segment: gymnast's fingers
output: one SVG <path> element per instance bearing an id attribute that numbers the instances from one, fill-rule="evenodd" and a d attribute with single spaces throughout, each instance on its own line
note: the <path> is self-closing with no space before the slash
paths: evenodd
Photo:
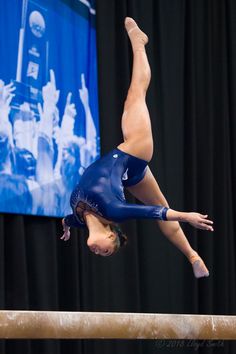
<path id="1" fill-rule="evenodd" d="M 212 231 L 214 231 L 213 227 L 207 223 L 206 222 L 202 222 L 201 225 L 202 227 L 201 228 L 205 230 Z"/>
<path id="2" fill-rule="evenodd" d="M 211 225 L 213 225 L 213 221 L 212 221 L 208 219 L 204 219 L 203 223 Z"/>

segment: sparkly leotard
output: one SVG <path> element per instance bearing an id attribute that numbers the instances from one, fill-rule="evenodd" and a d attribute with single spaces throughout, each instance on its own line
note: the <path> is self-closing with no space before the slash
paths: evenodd
<path id="1" fill-rule="evenodd" d="M 73 213 L 65 217 L 65 222 L 67 226 L 82 227 L 86 225 L 83 219 L 75 210 L 78 208 L 91 211 L 109 221 L 120 222 L 130 219 L 142 218 L 166 220 L 166 213 L 168 208 L 161 206 L 151 206 L 134 204 L 130 204 L 126 202 L 124 194 L 124 187 L 128 187 L 136 184 L 142 180 L 145 174 L 147 166 L 147 162 L 143 160 L 128 154 L 116 148 L 96 161 L 87 168 L 81 178 L 79 183 L 75 188 L 71 195 L 70 202 Z"/>

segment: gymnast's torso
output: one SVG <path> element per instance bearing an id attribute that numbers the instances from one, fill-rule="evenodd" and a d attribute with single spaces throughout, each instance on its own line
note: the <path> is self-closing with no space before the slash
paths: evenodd
<path id="1" fill-rule="evenodd" d="M 65 223 L 69 226 L 73 226 L 77 227 L 86 225 L 83 218 L 83 211 L 90 211 L 107 220 L 113 222 L 120 222 L 134 218 L 152 218 L 165 219 L 166 210 L 167 208 L 155 206 L 146 206 L 126 203 L 124 192 L 124 188 L 137 184 L 142 180 L 145 174 L 148 162 L 138 158 L 124 152 L 117 148 L 97 160 L 86 169 L 81 177 L 80 181 L 71 194 L 70 203 L 73 213 L 65 218 Z"/>

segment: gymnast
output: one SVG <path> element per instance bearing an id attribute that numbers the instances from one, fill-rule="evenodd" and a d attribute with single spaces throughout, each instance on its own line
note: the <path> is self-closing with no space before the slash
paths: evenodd
<path id="1" fill-rule="evenodd" d="M 87 244 L 91 251 L 98 255 L 109 256 L 115 253 L 127 241 L 117 224 L 128 219 L 156 219 L 162 232 L 188 259 L 192 265 L 195 278 L 205 277 L 210 274 L 203 261 L 196 251 L 192 249 L 178 222 L 186 222 L 199 229 L 213 231 L 213 222 L 209 220 L 208 216 L 193 212 L 181 212 L 170 209 L 164 196 L 148 165 L 153 153 L 153 141 L 149 114 L 145 99 L 151 76 L 150 68 L 145 49 L 148 39 L 132 18 L 126 17 L 125 22 L 125 27 L 131 43 L 133 54 L 133 62 L 132 77 L 124 107 L 121 124 L 124 141 L 113 150 L 90 165 L 83 174 L 80 181 L 71 194 L 70 202 L 73 214 L 67 216 L 62 220 L 64 235 L 60 238 L 66 242 L 70 237 L 70 227 L 87 227 L 89 233 Z M 125 188 L 144 205 L 126 203 L 124 193 Z"/>

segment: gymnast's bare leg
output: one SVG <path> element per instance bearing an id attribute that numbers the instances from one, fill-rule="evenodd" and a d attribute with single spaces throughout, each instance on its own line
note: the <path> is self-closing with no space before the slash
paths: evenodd
<path id="1" fill-rule="evenodd" d="M 150 161 L 153 153 L 153 143 L 150 119 L 148 109 L 146 105 L 146 94 L 150 81 L 151 75 L 150 68 L 146 54 L 145 46 L 148 41 L 148 37 L 140 30 L 132 18 L 126 18 L 125 23 L 126 29 L 131 42 L 133 53 L 133 65 L 132 76 L 130 85 L 124 107 L 124 110 L 121 123 L 124 142 L 119 145 L 119 149 L 145 160 Z"/>
<path id="2" fill-rule="evenodd" d="M 209 272 L 200 256 L 198 254 L 190 245 L 179 223 L 175 221 L 166 221 L 168 222 L 157 221 L 158 224 L 163 234 L 186 256 L 192 265 L 194 274 L 196 278 L 205 277 L 209 276 Z M 165 198 L 160 189 L 158 184 L 149 168 L 143 180 L 136 185 L 128 188 L 132 195 L 145 204 L 150 205 L 162 205 L 168 207 L 168 203 Z"/>
<path id="3" fill-rule="evenodd" d="M 141 31 L 133 19 L 127 17 L 125 21 L 125 26 L 132 45 L 133 55 L 133 69 L 131 82 L 124 108 L 124 112 L 122 118 L 122 129 L 124 142 L 117 147 L 122 150 L 128 153 L 145 160 L 150 161 L 153 153 L 153 142 L 150 118 L 146 103 L 146 94 L 150 81 L 151 73 L 145 49 L 148 39 L 146 35 Z M 193 250 L 183 232 L 178 222 L 172 221 L 164 222 L 158 221 L 159 226 L 164 235 L 188 258 L 192 265 L 194 273 L 197 278 L 207 276 L 209 273 L 204 263 L 195 250 Z M 136 185 L 128 188 L 134 196 L 145 204 L 150 205 L 158 205 L 169 206 L 149 168 L 144 179 Z"/>

